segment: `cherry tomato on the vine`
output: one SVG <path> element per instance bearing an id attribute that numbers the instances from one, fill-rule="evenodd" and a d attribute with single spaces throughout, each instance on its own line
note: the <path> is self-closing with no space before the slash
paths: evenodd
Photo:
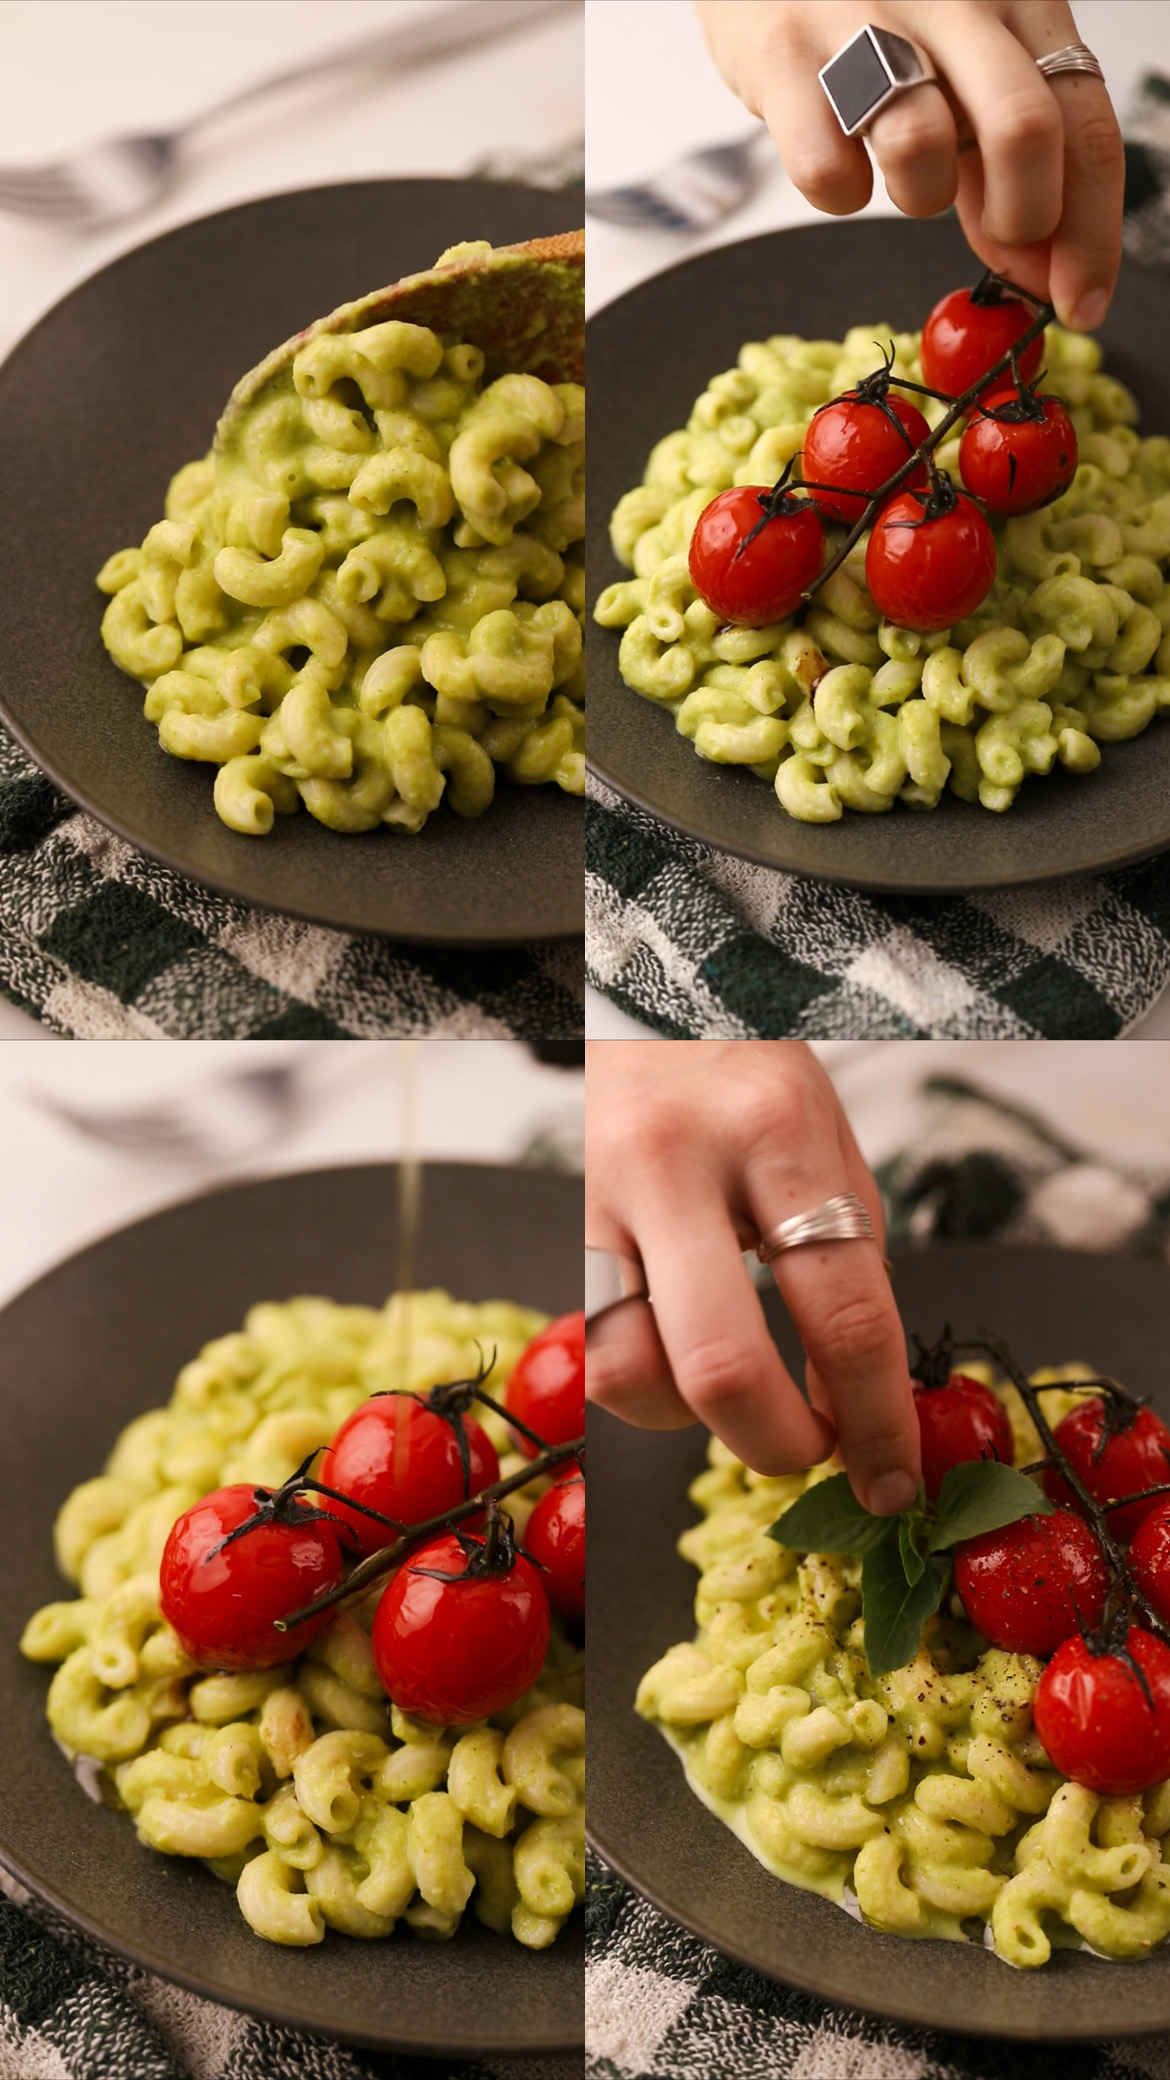
<path id="1" fill-rule="evenodd" d="M 473 1415 L 448 1419 L 406 1394 L 388 1393 L 369 1398 L 347 1418 L 321 1460 L 320 1481 L 404 1524 L 420 1523 L 436 1516 L 499 1479 L 497 1451 Z M 329 1498 L 324 1505 L 350 1525 L 363 1553 L 369 1554 L 387 1544 L 394 1534 L 374 1520 Z M 469 1470 L 465 1475 L 454 1424 L 461 1420 L 468 1448 Z"/>
<path id="2" fill-rule="evenodd" d="M 1078 449 L 1075 428 L 1058 398 L 1046 396 L 1035 399 L 1035 407 L 1044 416 L 1002 420 L 975 414 L 960 444 L 960 468 L 965 486 L 997 514 L 1016 515 L 1031 512 L 1051 502 L 1069 488 L 1077 468 Z M 989 412 L 1018 405 L 1020 396 L 1012 386 L 989 395 L 983 408 Z"/>
<path id="3" fill-rule="evenodd" d="M 1136 1530 L 1126 1556 L 1126 1565 L 1130 1576 L 1162 1618 L 1170 1622 L 1170 1496 L 1152 1503 Z M 1109 1519 L 1111 1527 L 1118 1512 L 1112 1512 Z"/>
<path id="4" fill-rule="evenodd" d="M 545 1571 L 541 1577 L 552 1608 L 565 1617 L 581 1618 L 585 1611 L 585 1483 L 583 1477 L 575 1471 L 547 1490 L 534 1507 L 524 1534 L 525 1550 Z"/>
<path id="5" fill-rule="evenodd" d="M 801 470 L 807 482 L 843 488 L 813 493 L 818 507 L 850 525 L 860 517 L 870 494 L 884 483 L 929 435 L 929 425 L 916 406 L 893 391 L 886 394 L 884 405 L 859 398 L 854 389 L 817 410 L 810 423 L 804 441 Z M 922 465 L 906 482 L 918 484 L 926 481 Z"/>
<path id="6" fill-rule="evenodd" d="M 1083 1623 L 1094 1627 L 1101 1622 L 1108 1584 L 1106 1563 L 1090 1527 L 1071 1510 L 1058 1509 L 1049 1515 L 1026 1517 L 961 1544 L 956 1550 L 954 1580 L 969 1621 L 996 1647 L 1045 1659 Z"/>
<path id="7" fill-rule="evenodd" d="M 1131 1624 L 1125 1647 L 1144 1675 L 1149 1698 L 1137 1674 L 1117 1652 L 1097 1651 L 1078 1636 L 1069 1637 L 1058 1649 L 1037 1685 L 1033 1708 L 1036 1732 L 1051 1761 L 1067 1778 L 1106 1797 L 1128 1797 L 1170 1777 L 1170 1648 L 1154 1635 Z"/>
<path id="8" fill-rule="evenodd" d="M 996 547 L 989 524 L 972 501 L 956 493 L 951 507 L 929 518 L 923 508 L 927 493 L 899 491 L 880 510 L 872 530 L 866 555 L 865 580 L 875 605 L 888 620 L 904 628 L 930 634 L 951 627 L 973 611 L 989 592 L 996 573 Z"/>
<path id="9" fill-rule="evenodd" d="M 370 1640 L 375 1664 L 386 1691 L 400 1709 L 438 1725 L 466 1725 L 500 1711 L 531 1687 L 543 1665 L 550 1633 L 549 1606 L 537 1569 L 519 1553 L 505 1572 L 466 1575 L 465 1571 L 484 1540 L 448 1532 L 422 1545 L 397 1569 L 378 1605 Z"/>
<path id="10" fill-rule="evenodd" d="M 813 584 L 822 565 L 824 545 L 822 524 L 812 503 L 795 502 L 768 520 L 738 558 L 735 551 L 763 518 L 759 497 L 769 495 L 769 486 L 737 486 L 720 493 L 701 513 L 690 542 L 689 574 L 700 597 L 723 621 L 753 628 L 783 620 L 799 606 L 803 591 Z"/>
<path id="11" fill-rule="evenodd" d="M 1055 1437 L 1082 1483 L 1094 1500 L 1103 1505 L 1170 1481 L 1170 1430 L 1151 1408 L 1141 1407 L 1122 1416 L 1122 1425 L 1106 1436 L 1105 1412 L 1102 1398 L 1093 1396 L 1071 1411 L 1056 1428 Z M 1144 1517 L 1155 1505 L 1152 1500 L 1110 1510 L 1107 1519 L 1111 1535 L 1122 1545 L 1132 1539 Z M 1051 1466 L 1044 1473 L 1045 1492 L 1054 1500 L 1076 1506 L 1076 1498 L 1057 1468 Z"/>
<path id="12" fill-rule="evenodd" d="M 585 1320 L 583 1310 L 557 1318 L 527 1346 L 511 1372 L 505 1397 L 507 1408 L 548 1444 L 564 1444 L 581 1435 L 584 1428 L 585 1396 L 584 1376 Z M 518 1432 L 512 1432 L 517 1448 L 527 1457 L 535 1457 L 538 1448 Z"/>
<path id="13" fill-rule="evenodd" d="M 294 1521 L 263 1520 L 217 1552 L 226 1536 L 258 1512 L 252 1485 L 238 1484 L 211 1492 L 178 1518 L 167 1537 L 160 1568 L 161 1612 L 193 1659 L 204 1668 L 230 1670 L 263 1669 L 294 1660 L 329 1620 L 328 1611 L 284 1634 L 273 1623 L 337 1585 L 343 1574 L 342 1550 L 331 1524 L 322 1520 L 295 1522 L 307 1509 L 293 1510 Z"/>
<path id="14" fill-rule="evenodd" d="M 960 1373 L 954 1373 L 943 1387 L 915 1386 L 914 1397 L 921 1435 L 922 1471 L 928 1499 L 936 1500 L 946 1473 L 962 1462 L 991 1457 L 1010 1466 L 1014 1459 L 1014 1441 L 1006 1409 L 989 1387 Z"/>
<path id="15" fill-rule="evenodd" d="M 954 398 L 963 394 L 1008 351 L 1033 320 L 1035 313 L 1021 300 L 1008 294 L 988 303 L 974 300 L 971 289 L 956 289 L 933 307 L 923 328 L 921 344 L 922 379 L 925 384 Z M 1038 371 L 1043 353 L 1042 333 L 1020 354 L 1018 366 L 1025 381 Z M 1004 380 L 1004 372 L 994 379 L 997 384 Z"/>

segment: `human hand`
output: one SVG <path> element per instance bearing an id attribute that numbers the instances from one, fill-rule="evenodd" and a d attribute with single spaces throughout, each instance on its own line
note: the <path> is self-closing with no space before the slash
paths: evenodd
<path id="1" fill-rule="evenodd" d="M 931 217 L 956 202 L 965 237 L 983 262 L 1054 305 L 1061 323 L 1087 331 L 1099 325 L 1109 303 L 1120 259 L 1124 157 L 1118 125 L 1104 84 L 1085 74 L 1061 74 L 1049 82 L 1036 68 L 1035 58 L 1080 40 L 1072 12 L 1063 0 L 838 0 L 695 0 L 708 46 L 722 75 L 752 113 L 766 120 L 793 184 L 820 210 L 844 216 L 864 207 L 872 191 L 872 169 L 862 139 L 845 137 L 817 77 L 818 71 L 866 22 L 908 38 L 930 55 L 940 79 L 899 96 L 868 127 L 868 141 L 896 206 L 911 217 Z"/>
<path id="2" fill-rule="evenodd" d="M 882 1202 L 828 1078 L 809 1048 L 794 1042 L 594 1042 L 588 1051 L 586 1244 L 642 1259 L 653 1301 L 627 1300 L 594 1321 L 586 1341 L 587 1397 L 640 1428 L 677 1428 L 701 1420 L 753 1469 L 769 1475 L 804 1468 L 827 1457 L 837 1441 L 858 1499 L 878 1514 L 894 1513 L 911 1502 L 920 1478 L 920 1441 L 903 1333 L 884 1267 Z M 803 1245 L 780 1253 L 771 1267 L 808 1356 L 806 1403 L 779 1357 L 741 1255 L 781 1221 L 843 1192 L 853 1192 L 869 1211 L 877 1240 Z"/>

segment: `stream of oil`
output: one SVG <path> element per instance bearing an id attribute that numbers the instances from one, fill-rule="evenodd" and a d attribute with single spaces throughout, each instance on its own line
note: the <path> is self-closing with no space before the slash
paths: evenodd
<path id="1" fill-rule="evenodd" d="M 413 1331 L 413 1307 L 416 1284 L 422 1197 L 422 1172 L 418 1146 L 418 1066 L 417 1041 L 407 1040 L 396 1043 L 399 1122 L 399 1156 L 397 1172 L 397 1258 L 395 1290 L 400 1297 L 398 1346 L 394 1360 L 395 1375 L 402 1386 L 410 1386 Z M 404 1489 L 411 1441 L 411 1418 L 416 1404 L 402 1404 L 403 1417 L 395 1429 L 395 1485 L 400 1493 Z"/>

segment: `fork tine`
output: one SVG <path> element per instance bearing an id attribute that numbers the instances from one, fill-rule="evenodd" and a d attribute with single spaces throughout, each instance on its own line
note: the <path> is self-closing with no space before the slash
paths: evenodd
<path id="1" fill-rule="evenodd" d="M 0 181 L 0 210 L 10 213 L 46 218 L 80 216 L 88 213 L 87 207 L 77 190 L 67 190 L 47 195 Z"/>
<path id="2" fill-rule="evenodd" d="M 22 168 L 14 167 L 0 167 L 0 184 L 10 190 L 22 189 L 35 193 L 56 193 L 73 192 L 77 186 L 75 176 L 65 168 L 51 166 Z"/>

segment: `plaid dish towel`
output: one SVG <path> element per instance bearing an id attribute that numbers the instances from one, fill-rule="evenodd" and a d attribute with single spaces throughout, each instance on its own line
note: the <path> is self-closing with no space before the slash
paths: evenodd
<path id="1" fill-rule="evenodd" d="M 351 935 L 259 909 L 209 890 L 145 856 L 65 799 L 0 727 L 0 993 L 56 1033 L 79 1039 L 370 1039 L 396 1037 L 571 1039 L 582 1031 L 583 967 L 580 943 L 497 951 L 407 948 L 373 935 Z"/>
<path id="2" fill-rule="evenodd" d="M 760 1977 L 674 1925 L 591 1854 L 587 1878 L 586 2065 L 588 2080 L 739 2080 L 1037 2080 L 1053 2068 L 1042 2047 L 914 2028 L 855 2012 Z M 898 1246 L 944 1239 L 991 1239 L 1170 1256 L 1170 1162 L 1113 1166 L 1058 1136 L 1043 1119 L 958 1079 L 939 1076 L 924 1083 L 925 1118 L 908 1146 L 875 1172 L 886 1204 L 889 1240 Z M 1130 2041 L 1060 2045 L 1058 2063 L 1067 2080 L 1169 2080 L 1170 2035 Z"/>
<path id="3" fill-rule="evenodd" d="M 1147 1012 L 1170 980 L 1170 853 L 1116 872 L 966 898 L 869 895 L 749 863 L 681 836 L 623 801 L 591 776 L 586 824 L 587 978 L 622 1009 L 671 1038 L 1112 1038 L 1121 1036 Z M 1128 121 L 1125 250 L 1144 264 L 1170 266 L 1170 80 L 1147 74 Z"/>
<path id="4" fill-rule="evenodd" d="M 269 2023 L 204 2000 L 150 1974 L 102 1948 L 32 1899 L 7 1873 L 0 1872 L 0 1968 L 0 2080 L 583 2080 L 581 2054 L 468 2061 L 371 2051 Z"/>

